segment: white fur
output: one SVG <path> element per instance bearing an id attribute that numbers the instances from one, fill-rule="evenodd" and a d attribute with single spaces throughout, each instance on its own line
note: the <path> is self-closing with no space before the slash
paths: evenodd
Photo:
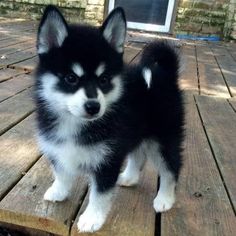
<path id="1" fill-rule="evenodd" d="M 122 88 L 121 80 L 120 76 L 114 77 L 111 82 L 114 87 L 108 94 L 103 94 L 101 90 L 97 88 L 98 95 L 97 100 L 101 106 L 99 113 L 93 118 L 88 118 L 85 110 L 84 105 L 89 100 L 87 97 L 83 88 L 81 88 L 76 92 L 72 94 L 66 94 L 57 90 L 56 86 L 58 82 L 58 78 L 54 75 L 50 73 L 46 73 L 41 76 L 42 85 L 38 92 L 40 96 L 48 102 L 49 109 L 54 112 L 61 117 L 67 117 L 67 120 L 70 120 L 70 122 L 83 124 L 87 120 L 92 120 L 101 117 L 112 103 L 118 100 L 122 94 L 123 89 Z M 74 117 L 69 117 L 71 113 Z M 70 127 L 74 127 L 71 124 Z"/>
<path id="2" fill-rule="evenodd" d="M 80 77 L 82 77 L 84 74 L 85 73 L 83 68 L 79 63 L 75 63 L 72 65 L 72 69 L 75 74 Z"/>
<path id="3" fill-rule="evenodd" d="M 41 28 L 39 33 L 38 48 L 38 52 L 39 54 L 46 53 L 53 47 L 61 47 L 65 39 L 68 35 L 68 33 L 65 25 L 60 16 L 56 12 L 52 11 L 48 16 Z"/>
<path id="4" fill-rule="evenodd" d="M 119 12 L 118 14 L 114 14 L 113 17 L 110 18 L 103 32 L 103 35 L 106 40 L 112 45 L 117 52 L 122 53 L 124 50 L 124 43 L 126 35 L 126 26 L 124 20 Z"/>
<path id="5" fill-rule="evenodd" d="M 109 192 L 101 193 L 97 192 L 96 187 L 94 183 L 92 183 L 91 189 L 90 191 L 89 202 L 87 207 L 83 214 L 79 217 L 79 220 L 77 226 L 79 231 L 82 232 L 92 232 L 96 231 L 100 229 L 104 223 L 106 219 L 111 207 L 113 194 L 113 190 L 107 191 Z"/>
<path id="6" fill-rule="evenodd" d="M 72 176 L 62 171 L 61 170 L 58 174 L 55 170 L 54 173 L 55 180 L 51 187 L 48 189 L 44 195 L 44 200 L 55 202 L 58 201 L 62 201 L 66 199 L 66 198 L 70 196 L 71 188 L 72 190 L 73 184 L 74 176 Z"/>
<path id="7" fill-rule="evenodd" d="M 100 63 L 96 70 L 95 71 L 96 76 L 99 77 L 105 70 L 105 64 L 104 63 Z"/>
<path id="8" fill-rule="evenodd" d="M 150 88 L 151 84 L 152 77 L 152 73 L 150 69 L 145 67 L 144 69 L 143 67 L 142 74 L 143 76 L 147 85 L 148 89 Z"/>
<path id="9" fill-rule="evenodd" d="M 57 165 L 62 167 L 68 174 L 75 175 L 78 171 L 79 168 L 99 168 L 100 164 L 105 161 L 104 157 L 111 151 L 105 143 L 100 143 L 93 145 L 87 146 L 89 145 L 81 145 L 73 143 L 73 136 L 71 132 L 70 136 L 64 137 L 68 140 L 61 143 L 56 143 L 47 139 L 47 138 L 41 135 L 38 136 L 39 147 L 43 152 L 46 156 L 56 157 Z M 62 134 L 59 135 L 62 137 Z"/>
<path id="10" fill-rule="evenodd" d="M 161 212 L 169 210 L 173 205 L 175 201 L 175 189 L 176 183 L 172 174 L 168 169 L 159 152 L 159 145 L 156 141 L 147 140 L 142 142 L 140 146 L 129 155 L 128 162 L 126 167 L 124 171 L 120 175 L 117 183 L 121 186 L 132 186 L 137 184 L 139 179 L 140 169 L 143 164 L 146 157 L 152 161 L 154 167 L 159 171 L 160 179 L 160 187 L 158 193 L 153 202 L 153 206 L 156 212 Z"/>
<path id="11" fill-rule="evenodd" d="M 117 76 L 113 78 L 111 82 L 112 83 L 114 87 L 109 93 L 104 95 L 105 97 L 106 105 L 108 106 L 113 103 L 117 101 L 118 101 L 122 94 L 123 90 L 121 79 L 121 77 L 119 76 Z"/>

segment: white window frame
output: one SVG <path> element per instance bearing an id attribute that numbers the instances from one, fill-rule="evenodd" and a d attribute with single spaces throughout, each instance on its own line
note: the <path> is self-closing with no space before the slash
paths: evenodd
<path id="1" fill-rule="evenodd" d="M 131 22 L 128 21 L 127 24 L 128 28 L 133 29 L 137 29 L 146 31 L 161 32 L 166 33 L 170 32 L 171 21 L 173 13 L 175 2 L 175 0 L 169 0 L 167 10 L 166 18 L 165 23 L 164 25 L 148 24 L 143 23 Z M 109 14 L 114 8 L 115 4 L 115 0 L 109 0 L 108 9 Z"/>

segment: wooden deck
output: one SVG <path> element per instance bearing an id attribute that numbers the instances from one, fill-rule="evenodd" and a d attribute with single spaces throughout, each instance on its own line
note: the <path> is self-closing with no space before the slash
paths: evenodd
<path id="1" fill-rule="evenodd" d="M 157 191 L 158 182 L 157 175 L 150 166 L 146 166 L 143 172 L 140 184 L 134 188 L 117 188 L 117 194 L 112 210 L 104 227 L 94 235 L 109 236 L 206 236 L 232 236 L 236 234 L 236 220 L 235 216 L 236 202 L 236 44 L 179 41 L 178 44 L 182 47 L 185 63 L 180 82 L 185 94 L 186 118 L 186 137 L 184 143 L 184 155 L 185 161 L 177 191 L 177 201 L 173 209 L 166 213 L 156 215 L 152 207 L 152 201 Z M 67 201 L 62 203 L 50 203 L 43 201 L 43 194 L 52 182 L 52 174 L 46 162 L 38 151 L 34 136 L 34 115 L 35 107 L 32 100 L 33 71 L 37 58 L 35 50 L 35 32 L 36 24 L 32 22 L 0 18 L 0 164 L 0 232 L 7 232 L 11 235 L 78 235 L 76 225 L 78 217 L 86 206 L 88 193 L 86 179 L 80 178 L 71 198 Z M 134 63 L 145 44 L 140 42 L 128 42 L 125 52 L 125 60 L 129 63 Z"/>

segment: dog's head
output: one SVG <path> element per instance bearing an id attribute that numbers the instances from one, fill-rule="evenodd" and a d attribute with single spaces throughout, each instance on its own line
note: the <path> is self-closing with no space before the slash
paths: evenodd
<path id="1" fill-rule="evenodd" d="M 101 27 L 97 28 L 89 26 L 68 25 L 61 13 L 54 6 L 48 6 L 45 11 L 38 29 L 37 48 L 39 58 L 39 62 L 37 76 L 37 94 L 40 99 L 44 101 L 50 109 L 59 114 L 67 113 L 73 116 L 87 120 L 93 120 L 102 116 L 110 106 L 119 99 L 122 93 L 122 82 L 121 75 L 123 64 L 122 58 L 126 33 L 126 22 L 124 12 L 120 7 L 111 12 Z"/>

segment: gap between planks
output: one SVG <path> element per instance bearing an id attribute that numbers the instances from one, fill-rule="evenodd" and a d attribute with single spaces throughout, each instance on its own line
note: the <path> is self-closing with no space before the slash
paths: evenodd
<path id="1" fill-rule="evenodd" d="M 235 113 L 232 108 L 229 104 L 227 100 L 219 98 L 208 97 L 204 96 L 200 96 L 195 98 L 197 105 L 200 117 L 210 146 L 220 174 L 233 209 L 235 214 L 236 204 L 236 189 L 233 177 L 236 171 L 235 165 L 233 165 L 234 161 L 236 164 L 234 157 L 235 152 L 236 128 L 236 118 Z"/>
<path id="2" fill-rule="evenodd" d="M 161 215 L 161 236 L 167 236 L 171 235 L 174 236 L 194 236 L 205 235 L 212 236 L 219 235 L 224 236 L 233 235 L 236 231 L 235 216 L 221 178 L 206 137 L 193 96 L 191 92 L 185 93 L 186 117 L 186 136 L 184 142 L 184 164 L 177 187 L 177 201 L 173 208 L 168 212 Z"/>

